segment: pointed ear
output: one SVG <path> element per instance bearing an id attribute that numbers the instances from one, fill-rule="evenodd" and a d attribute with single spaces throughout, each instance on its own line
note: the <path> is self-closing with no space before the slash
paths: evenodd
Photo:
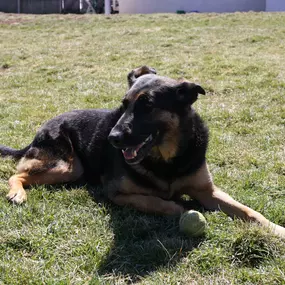
<path id="1" fill-rule="evenodd" d="M 127 77 L 129 86 L 129 88 L 134 84 L 138 77 L 139 77 L 146 74 L 156 74 L 156 70 L 154 68 L 146 66 L 142 66 L 140 67 L 135 69 L 130 72 Z"/>
<path id="2" fill-rule="evenodd" d="M 206 93 L 204 89 L 199 85 L 185 81 L 183 82 L 178 84 L 176 88 L 176 93 L 178 101 L 185 104 L 193 104 L 198 98 L 198 94 L 200 94 L 205 95 Z"/>

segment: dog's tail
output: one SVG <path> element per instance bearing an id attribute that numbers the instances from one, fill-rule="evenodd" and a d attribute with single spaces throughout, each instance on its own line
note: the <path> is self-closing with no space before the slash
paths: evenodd
<path id="1" fill-rule="evenodd" d="M 2 145 L 0 145 L 0 155 L 1 157 L 5 157 L 10 156 L 15 159 L 18 160 L 23 157 L 25 153 L 29 150 L 30 146 L 30 145 L 22 149 L 18 150 Z"/>

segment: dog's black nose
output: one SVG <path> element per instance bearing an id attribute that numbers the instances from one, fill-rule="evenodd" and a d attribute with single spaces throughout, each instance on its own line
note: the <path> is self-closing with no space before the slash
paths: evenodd
<path id="1" fill-rule="evenodd" d="M 120 147 L 123 139 L 123 133 L 118 131 L 114 131 L 115 130 L 111 131 L 111 132 L 108 137 L 109 142 L 115 147 Z"/>

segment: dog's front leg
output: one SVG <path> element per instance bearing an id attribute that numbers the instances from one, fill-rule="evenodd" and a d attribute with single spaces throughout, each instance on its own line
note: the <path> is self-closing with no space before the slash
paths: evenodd
<path id="1" fill-rule="evenodd" d="M 237 217 L 242 219 L 246 221 L 250 221 L 255 222 L 270 229 L 274 233 L 285 239 L 285 228 L 282 227 L 271 222 L 267 219 L 261 214 L 246 206 L 238 202 L 221 190 L 211 183 L 207 183 L 204 187 L 199 187 L 199 189 L 192 189 L 189 195 L 200 202 L 205 208 L 212 210 L 221 210 L 227 214 L 232 217 Z"/>
<path id="2" fill-rule="evenodd" d="M 110 199 L 116 204 L 122 206 L 131 206 L 135 208 L 140 211 L 148 213 L 153 213 L 165 215 L 178 215 L 184 212 L 184 208 L 173 201 L 170 201 L 164 200 L 158 197 L 139 194 L 118 194 L 111 198 Z"/>

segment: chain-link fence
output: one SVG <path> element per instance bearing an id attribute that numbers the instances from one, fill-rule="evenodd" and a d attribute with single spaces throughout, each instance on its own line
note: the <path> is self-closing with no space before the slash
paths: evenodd
<path id="1" fill-rule="evenodd" d="M 99 14 L 104 13 L 104 0 L 50 0 L 0 0 L 0 12 L 15 13 L 28 13 L 37 14 L 60 13 L 85 13 L 89 10 L 90 12 L 90 4 L 92 12 L 99 13 Z M 111 13 L 119 13 L 119 4 L 118 0 L 111 0 Z"/>

